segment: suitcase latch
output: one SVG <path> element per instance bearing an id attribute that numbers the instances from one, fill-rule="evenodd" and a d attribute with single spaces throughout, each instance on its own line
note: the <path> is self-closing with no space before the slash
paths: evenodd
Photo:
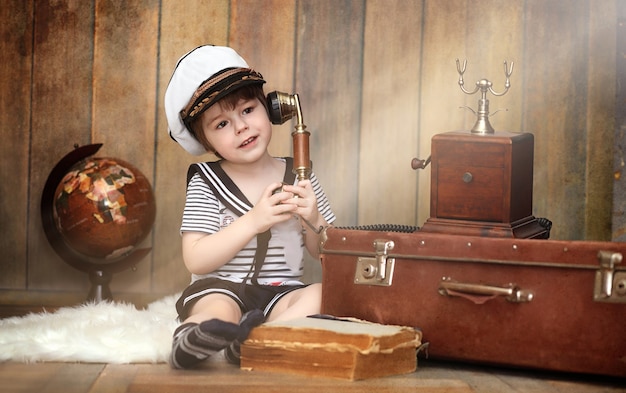
<path id="1" fill-rule="evenodd" d="M 375 257 L 358 257 L 354 279 L 354 284 L 367 285 L 391 286 L 395 262 L 395 258 L 388 257 L 388 251 L 394 249 L 394 242 L 392 241 L 378 239 L 373 242 L 373 246 L 375 250 Z"/>
<path id="2" fill-rule="evenodd" d="M 598 302 L 626 303 L 626 272 L 622 271 L 616 271 L 616 265 L 621 263 L 623 258 L 621 253 L 605 251 L 599 251 L 598 256 L 600 267 L 596 272 L 594 291 L 594 300 Z"/>

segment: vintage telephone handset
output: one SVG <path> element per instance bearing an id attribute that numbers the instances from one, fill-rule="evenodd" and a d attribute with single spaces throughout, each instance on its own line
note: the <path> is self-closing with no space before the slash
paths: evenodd
<path id="1" fill-rule="evenodd" d="M 277 91 L 267 94 L 267 99 L 270 121 L 274 124 L 279 125 L 296 116 L 296 123 L 292 132 L 293 144 L 293 172 L 296 176 L 298 181 L 309 179 L 312 171 L 309 150 L 309 139 L 310 133 L 306 130 L 306 126 L 303 122 L 303 117 L 298 94 L 289 94 Z M 316 228 L 307 220 L 303 217 L 299 218 L 318 235 L 324 230 L 323 226 Z"/>
<path id="2" fill-rule="evenodd" d="M 277 91 L 267 94 L 267 102 L 271 124 L 282 124 L 296 115 L 296 123 L 292 132 L 293 144 L 293 160 L 294 158 L 293 170 L 299 181 L 309 179 L 312 170 L 311 165 L 309 151 L 309 139 L 310 133 L 306 130 L 306 126 L 303 122 L 302 110 L 300 106 L 298 94 L 289 94 Z"/>

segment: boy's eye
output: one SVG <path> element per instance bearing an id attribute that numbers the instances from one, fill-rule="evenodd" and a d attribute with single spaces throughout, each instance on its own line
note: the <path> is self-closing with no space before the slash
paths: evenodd
<path id="1" fill-rule="evenodd" d="M 227 124 L 227 122 L 226 121 L 222 121 L 218 123 L 216 127 L 218 129 L 224 128 Z"/>
<path id="2" fill-rule="evenodd" d="M 243 108 L 242 114 L 248 114 L 252 112 L 256 109 L 257 105 L 257 101 L 255 100 L 249 100 L 242 104 Z"/>

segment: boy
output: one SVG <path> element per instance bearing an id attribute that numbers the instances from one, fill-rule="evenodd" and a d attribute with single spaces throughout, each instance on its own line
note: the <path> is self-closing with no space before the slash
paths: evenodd
<path id="1" fill-rule="evenodd" d="M 239 348 L 252 328 L 267 320 L 285 320 L 320 313 L 321 284 L 304 285 L 299 280 L 302 274 L 304 248 L 314 257 L 318 257 L 318 232 L 308 227 L 318 228 L 330 225 L 336 219 L 314 174 L 307 180 L 295 183 L 289 158 L 273 158 L 267 150 L 272 134 L 266 99 L 261 85 L 266 82 L 232 48 L 207 45 L 193 50 L 179 60 L 165 94 L 165 107 L 170 136 L 191 154 L 198 155 L 211 152 L 221 159 L 217 162 L 194 164 L 189 169 L 186 202 L 181 229 L 184 262 L 193 279 L 176 304 L 181 323 L 174 333 L 170 364 L 175 368 L 190 368 L 224 348 L 227 361 L 235 364 L 239 363 Z"/>

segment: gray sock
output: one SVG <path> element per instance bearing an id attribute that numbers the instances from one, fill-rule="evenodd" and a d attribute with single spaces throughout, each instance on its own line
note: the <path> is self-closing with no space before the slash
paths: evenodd
<path id="1" fill-rule="evenodd" d="M 225 351 L 225 357 L 229 363 L 240 365 L 240 346 L 247 338 L 253 328 L 263 323 L 265 319 L 263 312 L 257 309 L 249 311 L 242 316 L 239 325 L 240 329 L 239 334 L 236 339 L 229 344 Z"/>
<path id="2" fill-rule="evenodd" d="M 173 338 L 172 350 L 170 358 L 170 365 L 174 368 L 190 368 L 214 354 L 227 347 L 240 335 L 240 326 L 232 323 L 226 322 L 217 319 L 213 319 L 199 324 L 193 323 L 184 324 L 178 327 L 175 332 Z"/>

